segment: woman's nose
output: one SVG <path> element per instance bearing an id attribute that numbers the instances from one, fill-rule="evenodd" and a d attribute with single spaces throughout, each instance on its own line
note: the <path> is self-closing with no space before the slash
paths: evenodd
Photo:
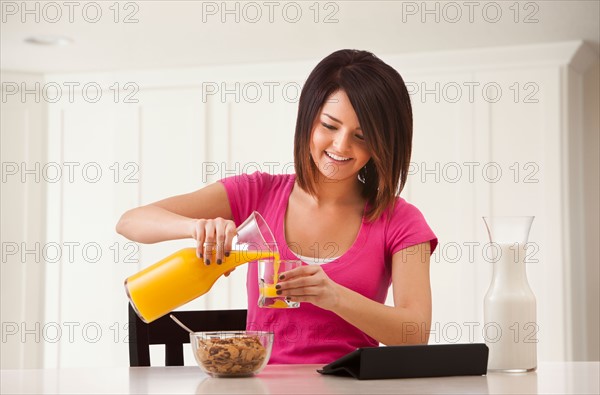
<path id="1" fill-rule="evenodd" d="M 338 151 L 338 153 L 342 154 L 350 148 L 350 141 L 348 133 L 340 132 L 336 134 L 334 142 L 334 146 Z"/>

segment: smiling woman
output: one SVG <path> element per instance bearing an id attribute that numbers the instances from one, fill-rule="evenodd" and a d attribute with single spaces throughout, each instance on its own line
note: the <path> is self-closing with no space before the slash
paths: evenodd
<path id="1" fill-rule="evenodd" d="M 308 148 L 313 156 L 314 141 L 323 136 L 318 125 L 330 130 L 336 130 L 340 127 L 331 126 L 331 121 L 341 127 L 344 123 L 328 112 L 339 112 L 346 122 L 342 129 L 351 130 L 369 156 L 368 160 L 359 167 L 364 185 L 360 194 L 373 205 L 368 213 L 369 219 L 375 219 L 385 211 L 393 202 L 397 193 L 403 189 L 407 177 L 412 145 L 412 109 L 409 94 L 402 78 L 397 71 L 368 52 L 343 50 L 335 52 L 322 61 L 313 71 L 305 84 L 300 100 L 295 139 L 295 163 L 298 174 L 298 184 L 310 193 L 314 192 L 314 181 L 317 171 L 313 162 L 306 160 Z M 336 171 L 337 166 L 327 166 L 330 174 Z M 321 108 L 316 105 L 325 103 Z M 307 144 L 312 137 L 311 145 Z"/>
<path id="2" fill-rule="evenodd" d="M 257 265 L 249 265 L 247 274 L 248 312 L 247 329 L 275 332 L 273 350 L 269 363 L 328 363 L 359 347 L 367 346 L 427 343 L 432 311 L 429 272 L 430 256 L 437 244 L 437 239 L 418 209 L 398 196 L 406 181 L 411 152 L 412 130 L 412 110 L 406 86 L 399 73 L 370 52 L 354 50 L 340 50 L 323 59 L 308 77 L 300 97 L 294 144 L 295 174 L 274 175 L 258 172 L 228 177 L 195 192 L 166 199 L 125 213 L 117 225 L 117 232 L 140 243 L 192 237 L 197 243 L 197 254 L 207 262 L 212 253 L 206 246 L 216 246 L 216 263 L 230 250 L 236 227 L 254 211 L 260 212 L 274 233 L 281 259 L 302 259 L 306 264 L 282 273 L 276 293 L 294 302 L 304 302 L 292 312 L 259 308 L 255 302 L 259 298 Z M 384 305 L 390 284 L 394 285 L 394 307 Z"/>

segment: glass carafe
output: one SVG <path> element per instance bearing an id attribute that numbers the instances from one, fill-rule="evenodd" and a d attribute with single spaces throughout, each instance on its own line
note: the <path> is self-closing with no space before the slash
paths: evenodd
<path id="1" fill-rule="evenodd" d="M 147 323 L 151 322 L 170 312 L 180 306 L 208 292 L 220 276 L 238 266 L 245 263 L 268 257 L 279 259 L 279 255 L 276 243 L 272 233 L 266 222 L 258 212 L 253 212 L 237 230 L 237 234 L 232 243 L 232 250 L 229 255 L 223 259 L 223 263 L 207 265 L 196 255 L 196 248 L 185 248 L 180 250 L 149 267 L 129 277 L 125 281 L 126 292 L 132 306 L 140 318 Z M 212 262 L 216 261 L 213 251 Z"/>
<path id="2" fill-rule="evenodd" d="M 488 249 L 491 253 L 486 258 L 493 262 L 493 275 L 490 287 L 484 299 L 485 342 L 489 349 L 488 371 L 523 372 L 536 370 L 537 364 L 537 340 L 536 299 L 527 280 L 526 265 L 526 247 L 530 230 L 534 217 L 495 217 L 484 217 L 491 244 Z"/>

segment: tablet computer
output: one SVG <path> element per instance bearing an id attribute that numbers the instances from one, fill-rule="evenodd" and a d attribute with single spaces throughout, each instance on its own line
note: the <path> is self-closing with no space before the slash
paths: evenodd
<path id="1" fill-rule="evenodd" d="M 322 374 L 349 376 L 359 379 L 409 378 L 472 375 L 485 375 L 487 371 L 488 353 L 488 348 L 485 344 L 475 343 L 471 344 L 417 345 L 370 347 L 359 348 L 316 371 Z"/>

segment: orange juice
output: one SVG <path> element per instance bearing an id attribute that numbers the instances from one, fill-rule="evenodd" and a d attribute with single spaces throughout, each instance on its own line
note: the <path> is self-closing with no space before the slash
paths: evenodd
<path id="1" fill-rule="evenodd" d="M 271 308 L 290 308 L 290 307 L 285 301 L 281 300 L 277 299 L 279 300 L 275 300 L 274 303 L 266 307 Z"/>
<path id="2" fill-rule="evenodd" d="M 258 305 L 262 308 L 294 308 L 299 307 L 299 302 L 295 302 L 286 300 L 285 296 L 278 295 L 276 286 L 279 281 L 280 270 L 286 272 L 302 265 L 299 260 L 281 260 L 278 255 L 274 255 L 271 259 L 259 259 L 258 263 L 259 273 L 259 296 Z"/>
<path id="3" fill-rule="evenodd" d="M 269 298 L 278 298 L 280 295 L 277 294 L 277 290 L 275 286 L 278 282 L 279 278 L 280 260 L 275 257 L 273 265 L 273 284 L 265 284 L 259 288 L 260 295 Z M 271 304 L 264 307 L 273 308 L 289 308 L 288 304 L 285 301 L 277 299 Z"/>
<path id="4" fill-rule="evenodd" d="M 261 296 L 264 296 L 270 298 L 275 298 L 279 296 L 276 292 L 277 290 L 274 285 L 265 284 L 261 286 L 260 287 L 259 291 Z"/>
<path id="5" fill-rule="evenodd" d="M 276 293 L 277 289 L 276 289 L 274 284 L 265 284 L 259 287 L 259 292 L 261 297 L 268 298 L 276 299 L 272 303 L 271 303 L 262 307 L 271 308 L 287 308 L 291 307 L 283 300 L 277 299 L 281 296 Z"/>
<path id="6" fill-rule="evenodd" d="M 225 257 L 222 265 L 217 265 L 213 256 L 211 265 L 206 265 L 197 257 L 195 248 L 185 248 L 167 257 L 153 265 L 131 276 L 125 280 L 126 290 L 133 307 L 142 320 L 147 323 L 151 322 L 170 312 L 176 308 L 208 292 L 220 276 L 238 266 L 245 263 L 268 257 L 273 257 L 279 261 L 278 254 L 271 251 L 253 251 L 249 250 L 237 251 L 231 251 L 229 257 Z"/>

